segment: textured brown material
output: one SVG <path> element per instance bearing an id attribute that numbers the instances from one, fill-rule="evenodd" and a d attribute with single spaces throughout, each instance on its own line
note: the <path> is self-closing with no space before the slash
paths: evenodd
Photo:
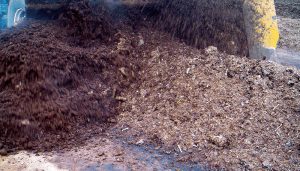
<path id="1" fill-rule="evenodd" d="M 63 143 L 70 144 L 77 142 L 80 134 L 87 139 L 92 138 L 94 130 L 98 131 L 98 127 L 107 128 L 106 122 L 116 124 L 108 133 L 114 137 L 128 138 L 131 143 L 142 145 L 150 144 L 169 154 L 178 154 L 178 161 L 203 163 L 218 168 L 225 168 L 229 170 L 299 170 L 300 94 L 300 75 L 299 70 L 270 62 L 253 60 L 220 52 L 216 47 L 209 47 L 204 50 L 200 50 L 187 45 L 171 34 L 159 31 L 140 15 L 137 11 L 130 12 L 128 20 L 117 27 L 111 25 L 107 27 L 117 28 L 117 34 L 113 29 L 107 38 L 99 32 L 81 32 L 76 29 L 89 29 L 94 27 L 85 27 L 69 16 L 64 21 L 44 22 L 29 22 L 23 27 L 0 35 L 0 131 L 1 149 L 18 148 L 35 148 L 35 146 L 59 146 Z M 89 39 L 94 40 L 88 44 L 75 43 L 78 38 L 84 42 Z M 111 21 L 107 18 L 98 21 Z M 110 118 L 116 114 L 120 114 L 115 118 Z M 2 150 L 5 154 L 10 151 Z"/>
<path id="2" fill-rule="evenodd" d="M 88 21 L 84 20 L 78 21 L 76 17 L 70 15 L 77 15 L 72 11 L 64 21 L 46 22 L 42 22 L 28 21 L 23 25 L 13 30 L 8 30 L 0 35 L 0 107 L 0 138 L 5 147 L 10 148 L 30 148 L 32 144 L 28 145 L 29 141 L 42 140 L 49 134 L 54 135 L 51 139 L 54 141 L 63 137 L 67 137 L 70 130 L 75 130 L 81 126 L 93 122 L 100 123 L 107 122 L 108 118 L 116 115 L 116 107 L 119 102 L 115 97 L 121 90 L 125 90 L 130 84 L 134 77 L 125 77 L 118 71 L 120 67 L 125 67 L 130 73 L 134 74 L 134 67 L 129 66 L 129 62 L 133 63 L 132 57 L 118 48 L 117 41 L 120 37 L 112 27 L 111 22 L 101 22 L 108 21 L 109 17 L 99 11 L 99 15 L 86 15 L 90 17 Z M 69 27 L 61 27 L 67 23 L 73 26 L 75 31 L 83 33 L 72 36 L 76 33 L 69 30 Z M 78 39 L 82 42 L 89 40 L 89 44 L 77 44 Z M 89 30 L 95 28 L 95 22 L 101 30 Z M 120 54 L 121 54 L 129 60 L 121 60 Z"/>

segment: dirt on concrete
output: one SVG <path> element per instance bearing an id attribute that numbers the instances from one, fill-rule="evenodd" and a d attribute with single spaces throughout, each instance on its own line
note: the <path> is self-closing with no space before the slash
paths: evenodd
<path id="1" fill-rule="evenodd" d="M 96 136 L 89 139 L 83 147 L 75 147 L 70 150 L 65 150 L 61 152 L 44 152 L 34 153 L 26 151 L 21 151 L 6 157 L 0 155 L 0 171 L 17 171 L 40 170 L 69 171 L 68 170 L 108 171 L 112 171 L 116 170 L 120 171 L 139 170 L 190 170 L 205 171 L 210 169 L 208 166 L 204 167 L 196 163 L 184 163 L 175 160 L 174 156 L 168 154 L 164 154 L 156 150 L 151 146 L 143 147 L 132 144 L 123 143 L 120 139 L 116 139 L 112 136 L 107 136 Z"/>

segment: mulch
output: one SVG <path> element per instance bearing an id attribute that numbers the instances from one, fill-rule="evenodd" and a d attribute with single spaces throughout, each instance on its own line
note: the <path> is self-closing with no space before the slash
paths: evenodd
<path id="1" fill-rule="evenodd" d="M 78 130 L 83 129 L 87 125 L 99 125 L 100 128 L 109 126 L 110 119 L 117 114 L 116 108 L 120 101 L 117 97 L 120 92 L 125 90 L 135 78 L 134 74 L 137 69 L 134 63 L 135 56 L 130 54 L 128 50 L 120 49 L 117 41 L 123 38 L 114 27 L 110 17 L 100 5 L 91 7 L 85 2 L 78 2 L 71 5 L 57 21 L 44 21 L 28 20 L 21 26 L 1 33 L 0 38 L 1 43 L 0 48 L 0 115 L 0 134 L 1 148 L 10 151 L 21 149 L 46 149 L 66 143 L 73 138 L 78 139 L 74 134 L 79 135 Z M 125 67 L 130 74 L 125 76 L 119 69 Z M 98 10 L 96 14 L 92 13 L 92 8 Z"/>
<path id="2" fill-rule="evenodd" d="M 178 154 L 178 161 L 202 163 L 231 170 L 258 170 L 262 169 L 279 170 L 299 170 L 300 72 L 296 69 L 265 61 L 250 60 L 245 57 L 237 55 L 233 56 L 222 52 L 234 49 L 233 54 L 244 54 L 241 44 L 233 43 L 229 46 L 219 46 L 215 38 L 211 43 L 221 49 L 212 46 L 201 50 L 188 45 L 187 36 L 181 36 L 163 27 L 159 30 L 152 27 L 157 16 L 147 7 L 133 11 L 116 9 L 124 13 L 130 12 L 129 18 L 118 24 L 102 10 L 101 15 L 91 13 L 88 6 L 80 3 L 72 7 L 56 21 L 44 21 L 28 20 L 21 26 L 0 34 L 0 148 L 8 150 L 35 149 L 43 150 L 66 144 L 71 146 L 97 133 L 99 129 L 104 131 L 113 126 L 112 134 L 138 142 L 153 144 L 164 151 Z M 150 15 L 145 19 L 137 10 Z M 226 29 L 220 29 L 226 41 Z M 100 27 L 93 25 L 95 21 Z"/>

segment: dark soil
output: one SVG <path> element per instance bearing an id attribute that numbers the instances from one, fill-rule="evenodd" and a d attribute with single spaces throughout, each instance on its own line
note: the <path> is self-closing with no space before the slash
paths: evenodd
<path id="1" fill-rule="evenodd" d="M 300 18 L 300 1 L 298 0 L 275 0 L 277 13 L 278 15 L 289 18 L 298 19 Z"/>
<path id="2" fill-rule="evenodd" d="M 124 91 L 135 78 L 134 75 L 136 68 L 134 57 L 128 50 L 119 49 L 118 42 L 113 42 L 122 38 L 121 34 L 115 34 L 116 31 L 110 23 L 108 15 L 100 12 L 95 15 L 88 15 L 90 18 L 79 18 L 85 15 L 78 15 L 77 10 L 70 6 L 70 11 L 64 16 L 63 21 L 28 21 L 20 27 L 5 32 L 0 35 L 0 100 L 0 139 L 5 148 L 32 148 L 36 145 L 50 145 L 42 142 L 51 140 L 51 146 L 55 146 L 58 139 L 67 139 L 75 129 L 79 129 L 89 123 L 106 123 L 109 119 L 117 114 L 116 107 L 120 100 L 116 99 L 120 91 Z M 125 76 L 120 70 L 123 66 L 130 74 Z M 90 40 L 89 44 L 80 44 Z M 86 14 L 90 11 L 82 10 Z M 82 7 L 83 3 L 77 6 Z M 75 28 L 70 31 L 70 27 Z M 82 8 L 90 8 L 86 6 Z"/>
<path id="3" fill-rule="evenodd" d="M 236 55 L 248 55 L 248 51 L 247 40 L 245 32 L 242 7 L 244 1 L 240 0 L 200 0 L 202 1 L 194 0 L 183 1 L 181 0 L 165 0 L 159 2 L 157 6 L 159 10 L 159 15 L 156 21 L 156 27 L 166 31 L 170 33 L 174 36 L 184 40 L 189 45 L 199 48 L 205 48 L 209 46 L 215 46 L 221 51 Z"/>
<path id="4" fill-rule="evenodd" d="M 112 20 L 109 16 L 109 12 L 106 9 L 104 3 L 93 4 L 86 1 L 80 1 L 78 2 L 71 2 L 65 7 L 64 12 L 60 15 L 59 20 L 62 21 L 63 25 L 68 31 L 68 37 L 71 37 L 72 44 L 78 45 L 82 47 L 87 47 L 94 43 L 95 40 L 100 41 L 104 43 L 109 43 L 109 41 L 112 41 L 114 35 L 118 31 L 114 28 Z"/>

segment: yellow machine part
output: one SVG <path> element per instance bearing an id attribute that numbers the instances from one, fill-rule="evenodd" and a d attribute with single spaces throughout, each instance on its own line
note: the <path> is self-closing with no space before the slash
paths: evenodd
<path id="1" fill-rule="evenodd" d="M 247 35 L 250 52 L 250 57 L 260 59 L 263 57 L 271 58 L 272 52 L 269 51 L 276 50 L 279 38 L 279 32 L 277 20 L 274 0 L 245 0 L 244 5 L 244 16 Z"/>

